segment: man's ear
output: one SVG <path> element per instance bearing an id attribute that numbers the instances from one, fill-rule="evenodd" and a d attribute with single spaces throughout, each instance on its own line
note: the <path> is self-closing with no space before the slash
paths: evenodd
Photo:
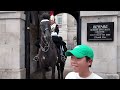
<path id="1" fill-rule="evenodd" d="M 89 59 L 91 60 L 88 61 L 89 65 L 92 65 L 93 60 Z"/>

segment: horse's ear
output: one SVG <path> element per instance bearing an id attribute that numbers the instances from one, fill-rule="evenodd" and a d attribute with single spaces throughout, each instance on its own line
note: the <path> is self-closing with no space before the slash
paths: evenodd
<path id="1" fill-rule="evenodd" d="M 45 12 L 41 15 L 42 19 L 48 19 L 49 21 L 50 17 L 50 14 L 47 12 Z"/>

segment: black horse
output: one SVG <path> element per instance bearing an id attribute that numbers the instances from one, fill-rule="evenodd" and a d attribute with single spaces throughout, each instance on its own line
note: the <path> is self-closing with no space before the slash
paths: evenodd
<path id="1" fill-rule="evenodd" d="M 41 16 L 42 20 L 41 18 L 40 25 L 40 35 L 39 39 L 37 43 L 40 43 L 35 45 L 38 47 L 39 47 L 38 58 L 39 58 L 39 62 L 42 73 L 42 78 L 45 79 L 46 79 L 46 68 L 49 67 L 47 68 L 51 67 L 52 69 L 52 73 L 51 78 L 54 79 L 55 79 L 55 68 L 57 65 L 58 75 L 58 79 L 63 79 L 63 73 L 65 64 L 65 60 L 66 60 L 63 53 L 62 52 L 62 45 L 60 46 L 61 48 L 57 48 L 51 36 L 51 31 L 49 19 L 50 17 L 49 13 L 43 13 Z M 60 45 L 61 43 L 63 41 L 60 41 Z"/>

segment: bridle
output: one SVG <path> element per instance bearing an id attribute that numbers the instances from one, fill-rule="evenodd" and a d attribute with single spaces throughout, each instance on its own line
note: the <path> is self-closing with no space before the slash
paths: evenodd
<path id="1" fill-rule="evenodd" d="M 43 52 L 48 52 L 49 49 L 50 47 L 50 41 L 49 42 L 46 40 L 46 36 L 44 36 L 44 40 L 43 40 L 43 38 L 41 38 L 41 41 L 45 46 L 43 46 L 40 44 L 40 48 Z M 45 42 L 47 42 L 45 43 Z M 45 40 L 45 41 L 44 41 Z M 47 49 L 46 49 L 47 48 Z"/>
<path id="2" fill-rule="evenodd" d="M 49 32 L 48 27 L 49 26 L 45 25 L 45 29 L 44 30 L 41 28 L 42 33 L 41 31 L 42 35 L 41 40 L 42 44 L 40 42 L 40 49 L 44 52 L 48 52 L 50 48 L 50 40 L 47 40 L 47 38 L 49 38 L 46 33 Z M 42 45 L 43 43 L 44 45 L 43 47 Z"/>

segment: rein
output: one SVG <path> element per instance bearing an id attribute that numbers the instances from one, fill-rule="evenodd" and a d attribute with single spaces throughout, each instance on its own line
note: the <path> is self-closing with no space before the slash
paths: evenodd
<path id="1" fill-rule="evenodd" d="M 44 38 L 47 43 L 47 44 L 42 40 L 44 39 L 41 39 L 44 45 L 45 44 L 44 48 L 40 43 L 40 47 L 43 52 L 48 52 L 48 51 L 50 48 L 50 42 L 47 42 L 46 38 Z M 47 48 L 47 49 L 46 50 L 46 48 Z"/>

